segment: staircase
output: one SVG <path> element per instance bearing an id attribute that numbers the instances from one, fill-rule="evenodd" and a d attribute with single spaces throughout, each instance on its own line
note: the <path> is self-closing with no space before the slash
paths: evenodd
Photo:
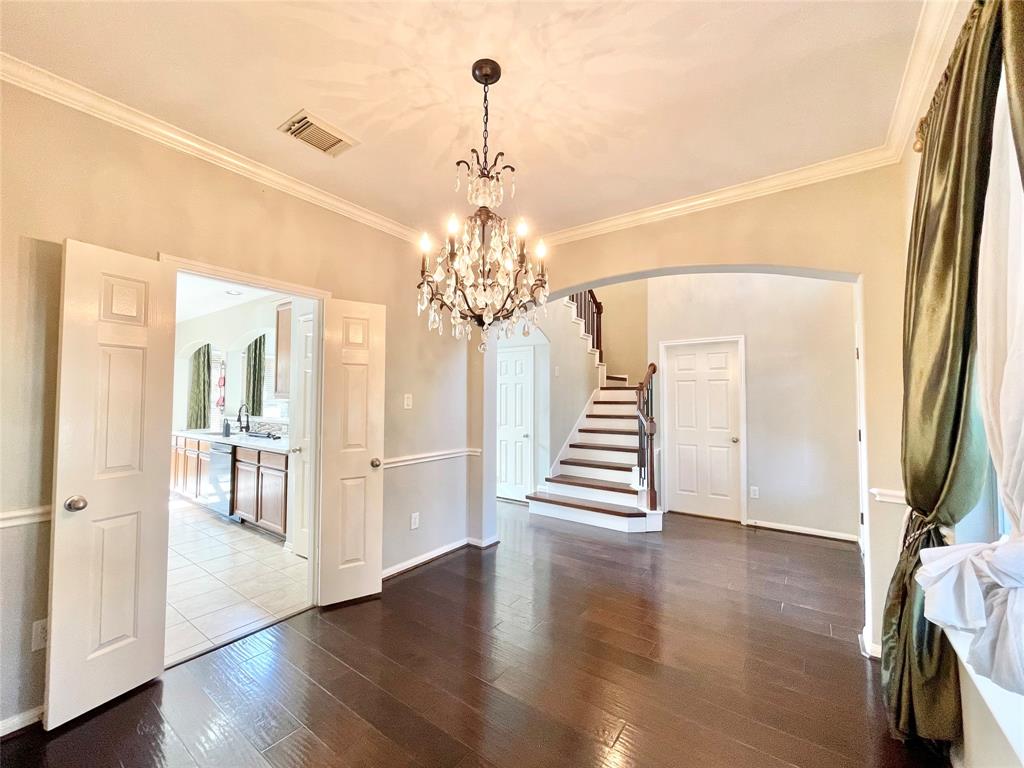
<path id="1" fill-rule="evenodd" d="M 651 410 L 655 366 L 651 364 L 643 383 L 631 386 L 624 376 L 606 375 L 604 384 L 594 392 L 543 485 L 527 497 L 531 513 L 627 532 L 661 531 L 662 527 L 662 512 L 658 510 L 654 482 L 654 473 L 646 471 L 653 463 L 654 423 Z"/>

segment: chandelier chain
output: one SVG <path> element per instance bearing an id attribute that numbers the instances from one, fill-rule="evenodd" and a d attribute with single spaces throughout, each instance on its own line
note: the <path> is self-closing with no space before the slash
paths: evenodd
<path id="1" fill-rule="evenodd" d="M 485 84 L 483 87 L 483 143 L 482 151 L 483 155 L 483 166 L 485 170 L 488 168 L 488 139 L 489 101 L 488 97 L 489 93 L 489 85 Z"/>

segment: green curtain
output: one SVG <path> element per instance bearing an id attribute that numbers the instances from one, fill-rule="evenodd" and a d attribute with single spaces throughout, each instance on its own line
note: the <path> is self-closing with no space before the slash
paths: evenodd
<path id="1" fill-rule="evenodd" d="M 244 401 L 248 408 L 250 415 L 255 416 L 261 416 L 263 407 L 263 390 L 265 363 L 265 349 L 266 335 L 261 335 L 248 345 L 246 352 L 246 363 Z"/>
<path id="2" fill-rule="evenodd" d="M 211 388 L 211 375 L 210 362 L 211 348 L 208 343 L 196 349 L 191 358 L 191 367 L 186 428 L 191 429 L 209 429 L 209 424 Z"/>
<path id="3" fill-rule="evenodd" d="M 993 117 L 1005 46 L 1011 111 L 1019 156 L 1024 138 L 1024 114 L 1021 102 L 1024 91 L 1024 1 L 992 0 L 974 4 L 917 137 L 924 146 L 914 208 L 907 270 L 903 341 L 904 390 L 902 464 L 909 514 L 901 552 L 884 607 L 882 645 L 882 681 L 890 728 L 894 736 L 944 742 L 957 739 L 962 729 L 956 657 L 941 630 L 923 616 L 923 592 L 914 579 L 921 549 L 945 545 L 938 527 L 953 525 L 976 506 L 984 481 L 988 455 L 980 414 L 972 398 L 978 251 L 989 171 Z"/>

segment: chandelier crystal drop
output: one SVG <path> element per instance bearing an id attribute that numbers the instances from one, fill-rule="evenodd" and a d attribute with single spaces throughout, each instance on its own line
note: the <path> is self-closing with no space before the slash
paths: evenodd
<path id="1" fill-rule="evenodd" d="M 488 142 L 489 88 L 501 78 L 500 66 L 491 59 L 481 59 L 473 64 L 472 75 L 483 87 L 483 114 L 482 151 L 471 150 L 471 159 L 456 162 L 456 192 L 465 184 L 468 202 L 477 210 L 462 222 L 453 214 L 448 222 L 446 242 L 435 251 L 429 236 L 424 233 L 420 241 L 422 257 L 417 307 L 418 313 L 428 312 L 428 329 L 444 334 L 446 313 L 452 335 L 457 339 L 470 340 L 473 326 L 479 327 L 481 353 L 485 351 L 490 332 L 503 333 L 509 338 L 520 323 L 526 336 L 536 324 L 536 310 L 545 304 L 548 296 L 548 282 L 544 262 L 546 251 L 543 241 L 538 241 L 531 249 L 527 248 L 527 225 L 521 218 L 516 227 L 494 212 L 505 200 L 507 182 L 509 199 L 515 196 L 515 167 L 502 163 L 505 153 L 499 152 L 490 160 Z"/>

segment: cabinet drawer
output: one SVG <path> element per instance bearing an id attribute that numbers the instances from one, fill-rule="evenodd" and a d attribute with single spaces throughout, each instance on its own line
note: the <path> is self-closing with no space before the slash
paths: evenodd
<path id="1" fill-rule="evenodd" d="M 271 467 L 282 470 L 287 469 L 287 458 L 286 454 L 277 453 L 268 451 L 260 451 L 260 458 L 259 463 L 263 466 Z"/>
<path id="2" fill-rule="evenodd" d="M 186 449 L 191 450 L 198 450 L 199 446 L 199 440 L 192 438 L 186 438 L 185 443 Z"/>
<path id="3" fill-rule="evenodd" d="M 174 439 L 174 443 L 176 447 L 185 448 L 185 438 L 177 435 Z"/>
<path id="4" fill-rule="evenodd" d="M 211 445 L 209 441 L 200 440 L 198 444 L 198 449 L 200 453 L 210 453 L 210 445 Z"/>
<path id="5" fill-rule="evenodd" d="M 259 464 L 259 451 L 253 449 L 240 447 L 236 446 L 235 451 L 235 456 L 237 460 L 255 464 Z"/>

